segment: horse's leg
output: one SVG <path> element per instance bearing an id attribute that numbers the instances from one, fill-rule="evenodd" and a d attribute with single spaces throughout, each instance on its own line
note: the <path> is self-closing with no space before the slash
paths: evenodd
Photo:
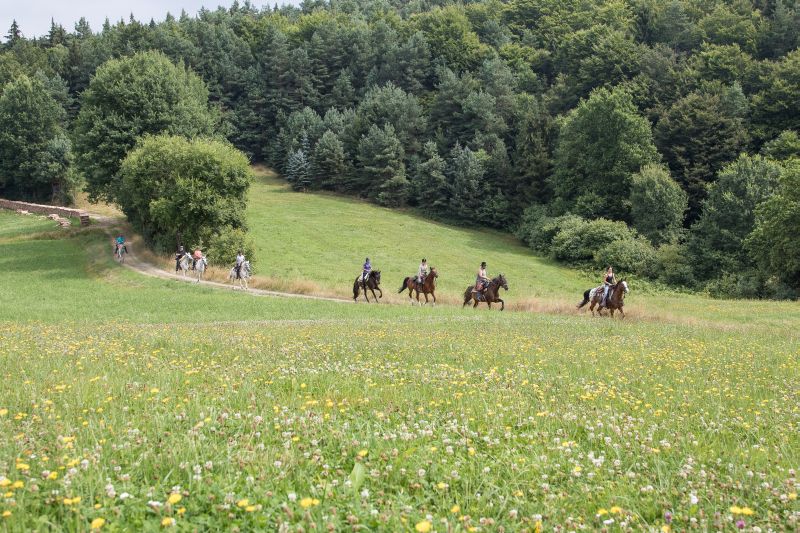
<path id="1" fill-rule="evenodd" d="M 423 292 L 423 294 L 425 298 L 425 304 L 427 305 L 429 303 L 428 294 L 429 293 Z"/>
<path id="2" fill-rule="evenodd" d="M 379 292 L 380 296 L 381 299 L 382 297 L 382 289 L 380 287 L 376 287 L 376 288 Z M 374 290 L 373 293 L 374 295 Z"/>
<path id="3" fill-rule="evenodd" d="M 377 304 L 377 302 L 378 298 L 375 293 L 375 289 L 371 288 L 370 289 L 371 293 L 372 291 L 373 297 Z M 382 298 L 382 293 L 381 296 Z"/>
<path id="4" fill-rule="evenodd" d="M 621 315 L 621 318 L 624 319 L 625 317 L 625 315 L 623 310 L 620 306 L 619 311 Z"/>
<path id="5" fill-rule="evenodd" d="M 501 304 L 501 311 L 505 310 L 504 309 L 504 300 L 503 300 L 499 298 L 495 301 L 499 301 Z"/>
<path id="6" fill-rule="evenodd" d="M 435 292 L 433 291 L 431 291 L 431 295 L 433 299 L 432 307 L 433 305 L 435 308 L 436 302 Z"/>

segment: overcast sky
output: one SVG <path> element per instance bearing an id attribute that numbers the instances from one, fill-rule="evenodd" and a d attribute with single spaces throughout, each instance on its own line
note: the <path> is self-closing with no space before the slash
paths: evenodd
<path id="1" fill-rule="evenodd" d="M 86 17 L 94 31 L 99 31 L 106 16 L 113 22 L 123 18 L 127 19 L 132 12 L 137 20 L 148 22 L 152 18 L 158 21 L 163 20 L 168 11 L 177 16 L 183 8 L 189 15 L 195 15 L 203 5 L 209 9 L 214 9 L 219 5 L 230 6 L 234 0 L 102 0 L 98 1 L 88 0 L 0 0 L 0 38 L 4 41 L 13 20 L 17 21 L 21 30 L 26 37 L 41 36 L 49 31 L 51 18 L 62 25 L 69 31 L 73 31 L 75 22 L 82 16 Z M 264 5 L 274 6 L 276 0 L 252 0 L 252 4 L 258 8 Z M 277 0 L 277 3 L 299 5 L 302 0 Z"/>

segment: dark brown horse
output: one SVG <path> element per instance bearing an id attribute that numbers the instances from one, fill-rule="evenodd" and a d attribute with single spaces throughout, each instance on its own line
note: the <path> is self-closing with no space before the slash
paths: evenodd
<path id="1" fill-rule="evenodd" d="M 362 276 L 360 275 L 356 278 L 353 287 L 353 299 L 356 301 L 363 287 L 365 297 L 368 303 L 369 299 L 367 293 L 367 288 L 371 291 L 376 302 L 378 298 L 375 293 L 377 289 L 382 299 L 382 291 L 379 286 L 381 275 L 381 271 L 371 271 L 368 275 L 366 281 L 362 281 Z"/>
<path id="2" fill-rule="evenodd" d="M 509 290 L 507 282 L 503 274 L 500 275 L 491 280 L 486 289 L 482 292 L 473 292 L 474 286 L 469 286 L 464 293 L 464 302 L 462 307 L 466 306 L 470 300 L 474 300 L 473 308 L 477 307 L 480 302 L 486 302 L 490 309 L 492 303 L 501 302 L 501 312 L 504 308 L 504 301 L 499 296 L 499 291 L 500 287 L 504 288 L 507 292 Z"/>
<path id="3" fill-rule="evenodd" d="M 602 304 L 603 294 L 603 286 L 584 291 L 584 300 L 577 305 L 578 310 L 590 302 L 589 309 L 594 317 L 594 307 L 598 307 L 598 315 L 602 315 L 601 310 L 608 309 L 612 317 L 617 309 L 623 318 L 625 317 L 623 308 L 625 295 L 629 292 L 628 286 L 626 280 L 622 280 L 617 283 L 610 286 L 607 301 L 605 305 Z"/>
<path id="4" fill-rule="evenodd" d="M 428 296 L 429 293 L 433 298 L 433 306 L 436 302 L 435 291 L 436 278 L 438 278 L 438 273 L 435 267 L 431 267 L 430 273 L 425 278 L 424 283 L 419 283 L 414 276 L 408 277 L 405 278 L 401 287 L 397 293 L 401 293 L 405 290 L 409 290 L 409 299 L 413 305 L 412 293 L 416 290 L 416 302 L 421 304 L 419 298 L 421 292 L 424 296 L 426 305 L 429 301 Z"/>

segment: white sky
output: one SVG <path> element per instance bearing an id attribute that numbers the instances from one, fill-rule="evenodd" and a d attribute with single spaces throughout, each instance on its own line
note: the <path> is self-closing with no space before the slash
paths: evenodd
<path id="1" fill-rule="evenodd" d="M 102 1 L 82 0 L 0 0 L 0 40 L 3 40 L 15 18 L 23 34 L 28 38 L 46 34 L 50 28 L 51 18 L 65 27 L 69 31 L 73 31 L 75 22 L 82 16 L 86 17 L 93 31 L 99 31 L 106 17 L 113 23 L 122 18 L 127 20 L 132 12 L 137 20 L 148 22 L 152 18 L 158 21 L 163 20 L 168 11 L 177 17 L 183 9 L 192 17 L 204 6 L 209 9 L 215 9 L 219 5 L 230 6 L 234 0 L 106 0 Z M 257 9 L 265 5 L 272 6 L 276 3 L 299 5 L 302 0 L 252 0 L 251 2 Z"/>

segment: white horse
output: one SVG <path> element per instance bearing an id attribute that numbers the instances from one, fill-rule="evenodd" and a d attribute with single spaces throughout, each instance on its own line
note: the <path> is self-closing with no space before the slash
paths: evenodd
<path id="1" fill-rule="evenodd" d="M 207 260 L 206 256 L 203 256 L 195 262 L 196 283 L 200 283 L 206 269 L 207 265 Z"/>
<path id="2" fill-rule="evenodd" d="M 124 263 L 124 258 L 127 251 L 126 244 L 115 244 L 115 257 L 118 262 Z"/>
<path id="3" fill-rule="evenodd" d="M 189 254 L 185 254 L 180 260 L 178 265 L 182 273 L 184 278 L 186 279 L 187 273 L 190 268 L 192 258 Z M 177 271 L 176 274 L 177 276 Z"/>
<path id="4" fill-rule="evenodd" d="M 240 267 L 239 286 L 245 290 L 249 290 L 248 281 L 252 274 L 250 263 L 249 261 L 244 261 Z M 234 286 L 237 279 L 236 267 L 232 267 L 228 276 Z"/>

